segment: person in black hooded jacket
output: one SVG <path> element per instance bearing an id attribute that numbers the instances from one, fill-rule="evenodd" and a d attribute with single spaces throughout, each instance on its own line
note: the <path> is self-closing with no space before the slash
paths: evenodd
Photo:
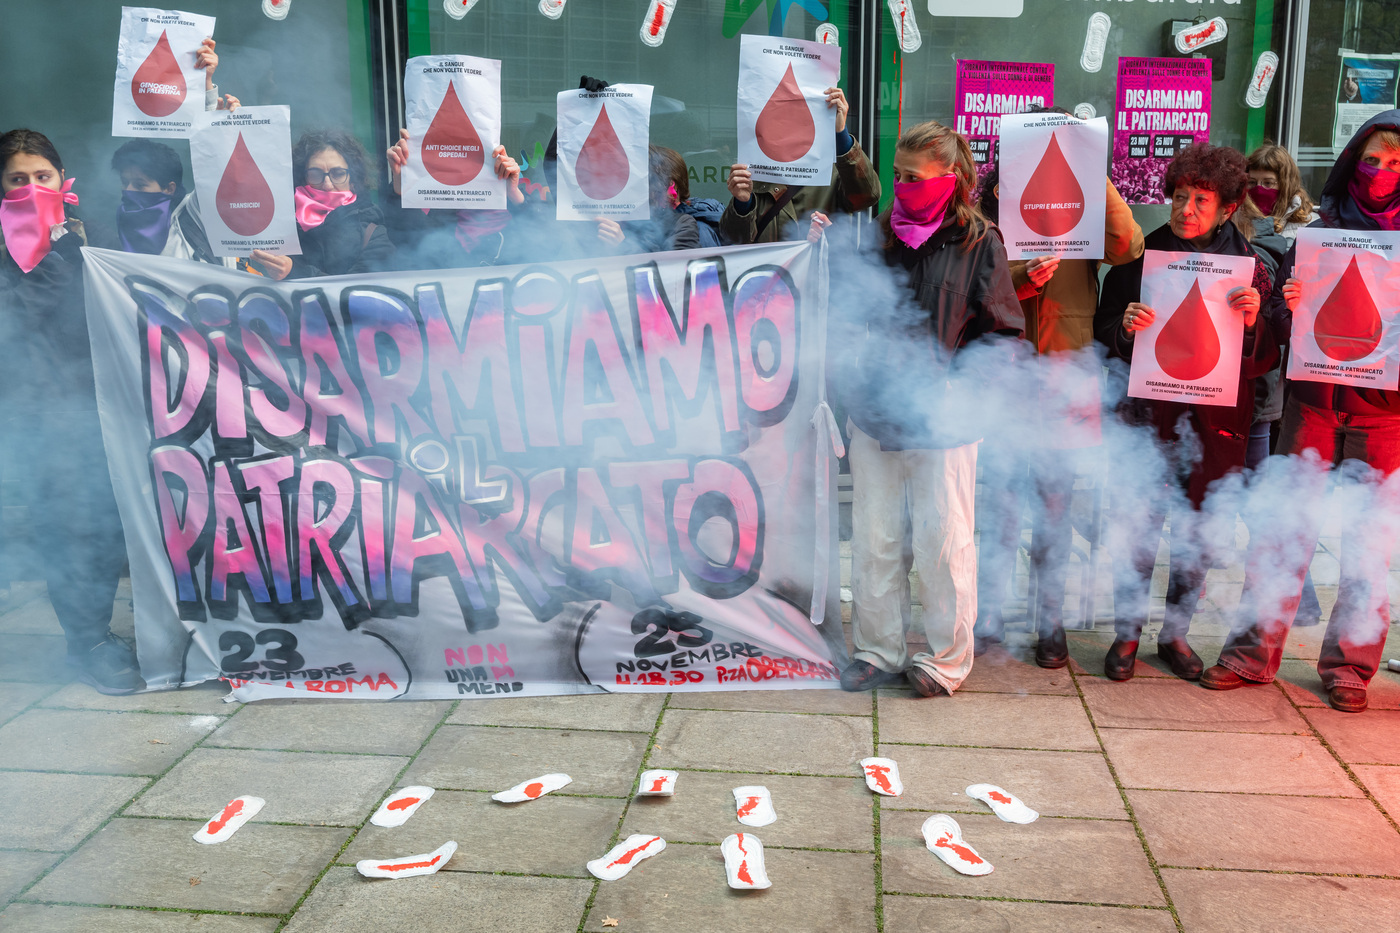
<path id="1" fill-rule="evenodd" d="M 369 197 L 368 158 L 363 146 L 351 135 L 337 131 L 305 133 L 293 147 L 293 177 L 301 183 L 294 192 L 302 255 L 286 256 L 261 250 L 252 251 L 251 257 L 270 278 L 280 279 L 386 271 L 393 266 L 394 248 L 385 230 L 383 212 Z"/>
<path id="2" fill-rule="evenodd" d="M 1273 288 L 1267 268 L 1256 256 L 1252 285 L 1232 291 L 1229 305 L 1243 317 L 1245 329 L 1236 402 L 1232 405 L 1205 405 L 1155 400 L 1131 400 L 1124 415 L 1131 421 L 1150 424 L 1179 472 L 1191 510 L 1177 510 L 1172 519 L 1170 570 L 1165 620 L 1158 636 L 1158 654 L 1179 678 L 1198 680 L 1204 665 L 1185 639 L 1217 541 L 1207 541 L 1196 517 L 1213 482 L 1244 467 L 1249 430 L 1254 410 L 1255 380 L 1276 365 L 1280 354 L 1268 320 L 1260 316 L 1261 300 Z M 1198 144 L 1179 153 L 1165 171 L 1162 190 L 1171 201 L 1171 221 L 1145 236 L 1145 249 L 1255 257 L 1247 239 L 1231 219 L 1245 199 L 1249 181 L 1245 156 L 1232 148 Z M 1115 558 L 1116 638 L 1105 659 L 1105 673 L 1111 680 L 1126 681 L 1133 676 L 1140 633 L 1148 617 L 1150 584 L 1162 528 L 1169 506 L 1169 483 L 1147 463 L 1125 464 L 1130 481 L 1119 486 L 1126 494 L 1115 498 L 1121 534 L 1127 539 Z M 1143 259 L 1111 269 L 1105 279 L 1095 320 L 1096 337 L 1116 358 L 1131 362 L 1135 335 L 1153 323 L 1156 312 L 1140 302 Z"/>
<path id="3" fill-rule="evenodd" d="M 1317 466 L 1336 468 L 1339 483 L 1351 487 L 1357 508 L 1345 523 L 1338 594 L 1320 651 L 1317 669 L 1332 706 L 1347 713 L 1366 710 L 1368 685 L 1378 669 L 1390 621 L 1387 579 L 1389 558 L 1399 530 L 1388 482 L 1400 468 L 1400 391 L 1353 387 L 1325 382 L 1288 380 L 1278 448 L 1289 460 L 1270 462 L 1257 519 L 1250 521 L 1251 539 L 1239 615 L 1217 665 L 1204 672 L 1201 685 L 1220 690 L 1271 682 L 1279 669 L 1286 638 L 1298 606 L 1302 582 L 1316 548 L 1329 475 Z M 1317 226 L 1343 230 L 1400 231 L 1400 109 L 1377 114 L 1357 131 L 1338 158 L 1323 189 Z M 1309 285 L 1293 277 L 1296 246 L 1284 258 L 1266 312 L 1279 336 L 1291 335 L 1293 313 Z"/>

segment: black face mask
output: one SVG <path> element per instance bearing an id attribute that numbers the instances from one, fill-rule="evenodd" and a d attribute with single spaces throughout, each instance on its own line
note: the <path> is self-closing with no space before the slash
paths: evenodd
<path id="1" fill-rule="evenodd" d="M 155 255 L 161 253 L 167 242 L 175 200 L 181 193 L 178 188 L 175 194 L 160 192 L 124 191 L 117 216 L 117 227 L 123 251 Z"/>

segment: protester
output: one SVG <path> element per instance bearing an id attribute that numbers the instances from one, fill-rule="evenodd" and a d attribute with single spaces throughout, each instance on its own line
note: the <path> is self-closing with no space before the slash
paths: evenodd
<path id="1" fill-rule="evenodd" d="M 295 209 L 302 255 L 286 256 L 262 250 L 252 250 L 251 259 L 272 279 L 303 278 L 315 276 L 384 271 L 392 267 L 394 248 L 385 230 L 383 211 L 369 198 L 368 157 L 362 145 L 353 137 L 339 130 L 305 133 L 292 148 L 293 177 L 303 183 L 294 190 Z"/>
<path id="2" fill-rule="evenodd" d="M 1338 593 L 1321 646 L 1317 668 L 1333 709 L 1360 713 L 1368 707 L 1368 685 L 1378 669 L 1391 618 L 1387 586 L 1389 558 L 1396 541 L 1394 474 L 1400 463 L 1400 392 L 1290 379 L 1278 444 L 1289 460 L 1272 462 L 1264 480 L 1286 490 L 1288 507 L 1251 524 L 1251 543 L 1238 619 L 1217 664 L 1204 673 L 1202 685 L 1218 691 L 1271 682 L 1277 674 L 1289 628 L 1296 612 L 1304 575 L 1316 549 L 1330 467 L 1358 501 L 1345 526 Z M 1377 114 L 1358 129 L 1338 158 L 1322 191 L 1318 225 L 1336 230 L 1400 230 L 1400 109 Z M 1284 260 L 1266 312 L 1277 334 L 1289 335 L 1293 316 L 1308 286 L 1292 276 L 1296 246 Z"/>
<path id="3" fill-rule="evenodd" d="M 879 204 L 881 188 L 877 172 L 847 128 L 849 105 L 841 88 L 833 87 L 826 90 L 827 105 L 836 109 L 836 157 L 832 180 L 827 186 L 796 186 L 754 181 L 746 164 L 736 163 L 732 167 L 726 183 L 732 197 L 720 220 L 722 236 L 727 243 L 745 244 L 803 238 L 809 230 L 799 221 L 815 211 L 828 216 L 836 212 L 855 213 Z"/>
<path id="4" fill-rule="evenodd" d="M 651 164 L 654 179 L 658 174 L 670 184 L 664 189 L 673 210 L 690 216 L 696 223 L 700 247 L 715 248 L 721 246 L 720 222 L 725 206 L 717 200 L 708 198 L 691 198 L 689 186 L 689 169 L 683 157 L 676 150 L 664 147 L 651 146 Z"/>
<path id="5" fill-rule="evenodd" d="M 698 248 L 702 245 L 698 222 L 693 215 L 679 210 L 680 196 L 674 180 L 678 171 L 684 177 L 685 162 L 674 150 L 649 145 L 649 201 L 651 216 L 650 220 L 618 222 L 605 219 L 599 221 L 599 238 L 620 254 L 643 253 Z"/>
<path id="6" fill-rule="evenodd" d="M 1105 659 L 1105 674 L 1119 682 L 1132 678 L 1141 631 L 1149 616 L 1151 579 L 1164 519 L 1171 514 L 1170 569 L 1164 625 L 1158 636 L 1158 654 L 1179 678 L 1199 679 L 1203 665 L 1186 638 L 1213 551 L 1229 542 L 1214 541 L 1198 516 L 1205 497 L 1217 480 L 1244 467 L 1248 428 L 1254 411 L 1254 380 L 1277 364 L 1278 345 L 1268 321 L 1259 317 L 1261 299 L 1272 287 L 1266 267 L 1255 257 L 1252 284 L 1232 291 L 1228 305 L 1243 318 L 1245 330 L 1236 403 L 1228 406 L 1132 399 L 1124 412 L 1130 421 L 1150 424 L 1171 458 L 1174 477 L 1126 476 L 1114 501 L 1121 538 L 1115 550 L 1115 639 Z M 1249 180 L 1244 156 L 1232 148 L 1198 144 L 1179 153 L 1167 167 L 1162 190 L 1171 202 L 1171 220 L 1145 237 L 1147 249 L 1254 257 L 1250 244 L 1231 219 L 1245 199 Z M 1135 334 L 1153 324 L 1156 311 L 1141 302 L 1142 258 L 1108 271 L 1095 320 L 1096 336 L 1117 359 L 1131 361 Z M 1171 494 L 1178 482 L 1190 508 L 1174 507 Z M 1146 463 L 1123 463 L 1124 471 L 1147 470 Z"/>
<path id="7" fill-rule="evenodd" d="M 863 690 L 897 681 L 902 671 L 920 696 L 946 695 L 957 689 L 971 670 L 976 609 L 976 560 L 973 515 L 979 423 L 967 414 L 982 379 L 959 366 L 973 342 L 984 342 L 993 335 L 1019 336 L 1025 326 L 999 236 L 971 202 L 976 172 L 968 142 L 944 125 L 928 121 L 904 131 L 895 146 L 895 202 L 880 218 L 883 264 L 876 270 L 851 268 L 835 274 L 857 292 L 857 300 L 834 302 L 850 317 L 837 323 L 832 339 L 839 397 L 849 415 L 850 459 L 853 482 L 853 620 L 855 659 L 840 676 L 843 690 Z M 903 632 L 910 612 L 908 570 L 902 555 L 906 532 L 911 533 L 928 649 L 909 657 Z M 1001 344 L 989 344 L 983 362 L 997 359 Z"/>
<path id="8" fill-rule="evenodd" d="M 1299 169 L 1291 154 L 1281 146 L 1267 141 L 1248 156 L 1248 170 L 1251 181 L 1250 198 L 1263 214 L 1270 219 L 1276 232 L 1291 241 L 1296 237 L 1296 231 L 1318 219 L 1312 200 L 1302 186 Z"/>
<path id="9" fill-rule="evenodd" d="M 1097 450 L 1101 442 L 1100 363 L 1095 352 L 1093 323 L 1098 299 L 1100 265 L 1119 266 L 1141 257 L 1144 237 L 1128 206 L 1111 183 L 1107 182 L 1103 260 L 1063 259 L 1048 255 L 1010 262 L 1010 271 L 1025 319 L 1027 338 L 1039 354 L 1033 386 L 1038 398 L 1013 400 L 1035 410 L 1038 429 L 1032 437 L 1005 421 L 1000 431 L 991 431 L 980 452 L 983 497 L 978 506 L 980 533 L 977 636 L 980 648 L 1003 640 L 1002 610 L 1021 537 L 1021 507 L 1029 493 L 1032 513 L 1030 564 L 1034 579 L 1035 604 L 1030 610 L 1038 636 L 1035 663 L 1050 670 L 1065 667 L 1069 657 L 1063 626 L 1063 606 L 1072 536 L 1070 506 L 1076 474 L 1085 452 Z M 979 207 L 995 223 L 999 209 L 999 170 L 993 169 L 983 181 Z"/>
<path id="10" fill-rule="evenodd" d="M 18 485 L 28 506 L 37 559 L 47 576 L 49 598 L 67 638 L 68 658 L 82 680 L 105 694 L 121 695 L 144 689 L 133 647 L 109 630 L 116 588 L 125 565 L 125 543 L 109 477 L 98 415 L 83 292 L 83 225 L 69 215 L 65 206 L 79 203 L 55 147 L 42 133 L 18 128 L 0 136 L 0 183 L 4 196 L 0 203 L 0 341 L 7 362 L 0 370 L 0 443 L 24 455 L 14 460 L 28 468 Z"/>

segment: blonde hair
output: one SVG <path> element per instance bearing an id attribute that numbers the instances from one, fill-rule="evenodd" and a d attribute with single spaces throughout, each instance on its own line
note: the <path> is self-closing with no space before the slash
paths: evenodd
<path id="1" fill-rule="evenodd" d="M 896 151 L 923 154 L 937 162 L 949 164 L 956 176 L 957 181 L 949 209 L 958 223 L 969 232 L 964 244 L 964 249 L 970 249 L 985 237 L 991 225 L 972 200 L 977 181 L 976 166 L 967 140 L 950 128 L 935 121 L 928 121 L 916 125 L 902 132 L 896 143 Z M 891 248 L 895 240 L 890 221 L 893 204 L 880 215 L 879 221 L 885 234 L 885 248 Z"/>
<path id="2" fill-rule="evenodd" d="M 1248 168 L 1253 171 L 1272 171 L 1277 178 L 1279 195 L 1270 217 L 1276 232 L 1281 232 L 1287 223 L 1307 223 L 1314 209 L 1314 203 L 1302 186 L 1298 166 L 1289 152 L 1271 141 L 1267 140 L 1248 156 Z M 1300 202 L 1296 209 L 1289 210 L 1295 196 Z M 1400 149 L 1400 135 L 1389 133 L 1396 138 L 1395 148 Z"/>

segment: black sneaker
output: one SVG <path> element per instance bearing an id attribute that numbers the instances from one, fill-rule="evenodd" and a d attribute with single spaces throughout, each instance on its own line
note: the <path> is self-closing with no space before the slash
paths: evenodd
<path id="1" fill-rule="evenodd" d="M 903 679 L 901 674 L 886 672 L 864 661 L 856 660 L 841 673 L 840 683 L 843 690 L 854 692 L 863 691 L 896 683 Z"/>
<path id="2" fill-rule="evenodd" d="M 918 695 L 926 698 L 938 696 L 951 696 L 944 686 L 934 679 L 932 675 L 922 668 L 915 666 L 906 671 L 906 677 L 908 681 Z"/>
<path id="3" fill-rule="evenodd" d="M 68 660 L 77 670 L 79 680 L 90 685 L 101 694 L 114 696 L 134 694 L 145 689 L 146 685 L 140 674 L 136 655 L 131 645 L 125 640 L 109 632 L 105 639 L 86 652 L 78 655 L 69 655 Z"/>

